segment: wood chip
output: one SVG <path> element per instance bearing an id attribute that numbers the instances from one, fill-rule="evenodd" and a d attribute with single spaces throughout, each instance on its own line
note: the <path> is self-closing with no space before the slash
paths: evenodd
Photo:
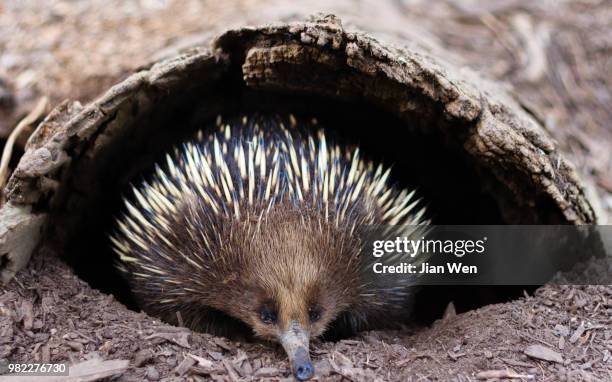
<path id="1" fill-rule="evenodd" d="M 21 312 L 20 312 L 22 317 L 23 327 L 26 330 L 31 330 L 33 325 L 33 306 L 31 301 L 27 300 L 23 300 L 20 308 Z"/>
<path id="2" fill-rule="evenodd" d="M 534 379 L 534 375 L 524 374 L 519 374 L 511 370 L 488 370 L 486 371 L 482 371 L 476 374 L 476 378 L 481 380 L 501 378 L 509 378 L 530 379 Z"/>
<path id="3" fill-rule="evenodd" d="M 580 326 L 576 329 L 572 335 L 569 340 L 570 343 L 573 344 L 578 341 L 579 338 L 583 335 L 586 330 L 584 323 L 585 322 L 581 322 Z"/>
<path id="4" fill-rule="evenodd" d="M 263 378 L 264 377 L 274 377 L 280 375 L 280 370 L 276 368 L 270 367 L 263 367 L 265 368 L 261 368 L 254 373 L 255 377 Z"/>
<path id="5" fill-rule="evenodd" d="M 150 349 L 143 349 L 139 351 L 138 351 L 135 356 L 133 362 L 133 367 L 138 368 L 142 366 L 152 359 L 154 355 L 153 351 Z"/>
<path id="6" fill-rule="evenodd" d="M 561 354 L 547 347 L 538 344 L 534 344 L 527 347 L 524 351 L 525 354 L 530 357 L 542 360 L 559 363 L 563 363 L 563 359 Z"/>
<path id="7" fill-rule="evenodd" d="M 223 349 L 227 351 L 231 351 L 232 349 L 223 339 L 216 337 L 211 340 L 216 344 L 216 345 Z"/>
<path id="8" fill-rule="evenodd" d="M 235 382 L 239 380 L 240 378 L 230 361 L 227 359 L 223 359 L 222 362 L 226 369 L 229 377 L 230 381 Z"/>
<path id="9" fill-rule="evenodd" d="M 340 343 L 348 345 L 359 345 L 363 343 L 362 341 L 346 339 L 342 340 L 341 339 Z"/>
<path id="10" fill-rule="evenodd" d="M 253 368 L 249 360 L 248 359 L 244 361 L 241 368 L 246 376 L 250 376 L 254 373 Z"/>
<path id="11" fill-rule="evenodd" d="M 44 345 L 41 349 L 41 361 L 44 363 L 49 363 L 50 361 L 50 348 L 48 345 Z"/>
<path id="12" fill-rule="evenodd" d="M 181 362 L 175 369 L 174 371 L 178 376 L 182 376 L 188 372 L 197 362 L 193 357 L 187 356 Z"/>
<path id="13" fill-rule="evenodd" d="M 332 355 L 333 360 L 336 361 L 336 362 L 339 367 L 348 369 L 353 368 L 353 363 L 350 359 L 340 352 L 334 351 Z"/>
<path id="14" fill-rule="evenodd" d="M 75 341 L 67 341 L 66 344 L 67 345 L 74 351 L 81 352 L 83 349 L 83 344 L 80 343 Z"/>
<path id="15" fill-rule="evenodd" d="M 565 346 L 565 337 L 560 337 L 559 340 L 558 344 L 558 348 L 561 350 L 563 350 Z"/>
<path id="16" fill-rule="evenodd" d="M 202 357 L 191 354 L 187 354 L 188 356 L 192 358 L 197 362 L 198 366 L 205 368 L 209 368 L 210 369 L 214 368 L 214 363 L 211 361 Z"/>
<path id="17" fill-rule="evenodd" d="M 236 370 L 240 375 L 241 377 L 245 377 L 252 374 L 252 370 L 249 364 L 247 368 L 243 368 L 243 364 L 248 364 L 248 357 L 246 353 L 242 350 L 239 349 L 237 352 L 237 356 L 232 362 Z"/>
<path id="18" fill-rule="evenodd" d="M 155 339 L 157 338 L 166 340 L 174 343 L 182 347 L 190 349 L 191 347 L 188 341 L 189 336 L 189 332 L 176 332 L 174 333 L 156 333 L 152 335 L 145 338 L 147 340 Z"/>
<path id="19" fill-rule="evenodd" d="M 194 373 L 204 375 L 218 374 L 222 374 L 226 371 L 221 367 L 216 365 L 211 361 L 205 358 L 196 355 L 190 354 L 186 354 L 190 357 L 196 361 L 196 365 L 191 368 L 191 372 Z"/>
<path id="20" fill-rule="evenodd" d="M 456 353 L 452 351 L 447 351 L 448 356 L 454 361 L 456 361 L 461 357 L 465 356 L 467 354 L 465 353 Z"/>
<path id="21" fill-rule="evenodd" d="M 234 365 L 238 365 L 239 366 L 244 361 L 248 359 L 248 357 L 244 351 L 239 349 L 238 351 L 237 349 L 237 355 L 236 359 L 233 360 Z"/>

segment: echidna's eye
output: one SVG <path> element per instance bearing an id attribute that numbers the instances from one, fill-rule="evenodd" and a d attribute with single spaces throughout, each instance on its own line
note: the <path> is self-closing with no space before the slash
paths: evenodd
<path id="1" fill-rule="evenodd" d="M 265 306 L 261 308 L 260 315 L 260 319 L 266 324 L 270 324 L 268 325 L 275 324 L 277 321 L 277 315 L 276 311 L 272 308 L 268 306 Z"/>
<path id="2" fill-rule="evenodd" d="M 321 316 L 321 312 L 320 308 L 315 306 L 316 307 L 313 307 L 309 308 L 309 318 L 311 322 L 315 322 L 319 320 Z"/>

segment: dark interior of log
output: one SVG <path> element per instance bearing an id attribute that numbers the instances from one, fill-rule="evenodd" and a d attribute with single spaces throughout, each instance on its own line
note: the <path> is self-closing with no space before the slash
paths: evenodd
<path id="1" fill-rule="evenodd" d="M 413 119 L 401 119 L 365 100 L 355 99 L 338 100 L 327 97 L 289 94 L 267 91 L 247 89 L 239 78 L 227 78 L 216 86 L 192 87 L 182 92 L 160 92 L 154 108 L 149 113 L 138 113 L 138 118 L 131 128 L 122 130 L 95 158 L 79 157 L 69 170 L 65 184 L 56 197 L 47 242 L 57 247 L 78 275 L 96 289 L 112 294 L 132 309 L 138 309 L 127 286 L 113 266 L 115 257 L 110 248 L 108 236 L 113 227 L 113 219 L 122 208 L 121 196 L 125 194 L 131 181 L 137 181 L 147 174 L 155 163 L 175 144 L 190 137 L 197 130 L 212 123 L 217 114 L 232 115 L 253 112 L 274 113 L 291 112 L 302 118 L 316 117 L 321 125 L 344 141 L 358 144 L 367 158 L 393 166 L 392 175 L 398 186 L 416 188 L 427 206 L 433 224 L 507 224 L 498 199 L 493 196 L 501 187 L 488 171 L 476 165 L 464 152 L 461 143 L 449 140 L 436 125 L 424 126 L 416 114 Z M 424 287 L 417 295 L 414 320 L 420 323 L 430 323 L 441 316 L 449 302 L 453 300 L 458 312 L 469 310 L 486 304 L 508 300 L 523 295 L 524 287 Z"/>

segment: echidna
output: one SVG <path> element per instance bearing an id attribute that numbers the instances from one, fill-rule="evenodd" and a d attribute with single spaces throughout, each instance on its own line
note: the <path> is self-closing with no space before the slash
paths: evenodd
<path id="1" fill-rule="evenodd" d="M 133 195 L 125 200 L 126 210 L 117 221 L 117 231 L 111 238 L 121 269 L 144 310 L 169 322 L 176 323 L 179 314 L 183 324 L 197 330 L 211 330 L 211 321 L 219 311 L 244 323 L 259 337 L 278 340 L 287 352 L 296 379 L 307 380 L 315 373 L 309 354 L 309 340 L 323 334 L 331 324 L 359 330 L 382 324 L 393 323 L 405 314 L 414 280 L 406 277 L 377 278 L 372 271 L 372 263 L 382 261 L 373 257 L 370 241 L 373 232 L 391 239 L 414 232 L 414 226 L 423 224 L 423 211 L 411 192 L 396 190 L 388 181 L 390 171 L 362 160 L 358 149 L 330 143 L 315 123 L 298 122 L 294 116 L 253 115 L 224 121 L 219 116 L 212 132 L 200 131 L 194 140 L 183 144 L 166 157 L 166 163 L 156 167 L 151 179 L 133 188 Z"/>

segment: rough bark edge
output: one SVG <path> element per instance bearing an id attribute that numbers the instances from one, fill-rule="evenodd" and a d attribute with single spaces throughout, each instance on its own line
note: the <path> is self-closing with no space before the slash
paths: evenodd
<path id="1" fill-rule="evenodd" d="M 77 159 L 86 151 L 88 156 L 92 157 L 107 144 L 113 141 L 109 137 L 116 133 L 116 129 L 129 128 L 133 109 L 144 113 L 159 94 L 165 94 L 180 79 L 188 73 L 195 71 L 210 70 L 212 76 L 224 64 L 218 65 L 210 50 L 198 49 L 188 54 L 164 61 L 132 75 L 112 88 L 92 103 L 84 107 L 77 102 L 65 101 L 56 107 L 37 128 L 28 141 L 25 152 L 10 178 L 5 191 L 7 202 L 0 210 L 0 258 L 7 265 L 0 270 L 0 279 L 7 283 L 16 272 L 25 266 L 41 237 L 40 233 L 47 219 L 47 212 L 53 201 L 53 197 L 66 177 L 66 172 L 72 160 Z"/>
<path id="2" fill-rule="evenodd" d="M 369 89 L 360 89 L 365 97 L 375 102 L 384 103 L 400 116 L 413 109 L 413 94 L 419 94 L 442 106 L 447 118 L 458 122 L 445 132 L 451 136 L 466 133 L 450 129 L 466 126 L 470 128 L 465 144 L 466 151 L 486 167 L 519 198 L 529 199 L 530 195 L 521 195 L 513 175 L 504 170 L 512 169 L 531 179 L 536 189 L 549 195 L 570 224 L 592 224 L 597 222 L 596 215 L 574 166 L 562 157 L 555 143 L 542 126 L 528 114 L 512 96 L 500 85 L 490 82 L 463 68 L 460 74 L 442 61 L 414 51 L 383 44 L 363 33 L 344 31 L 339 19 L 331 15 L 323 16 L 318 15 L 311 22 L 267 26 L 263 28 L 245 28 L 228 32 L 216 41 L 214 46 L 216 53 L 244 60 L 242 67 L 245 82 L 252 87 L 286 90 L 300 90 L 330 93 L 330 89 L 319 87 L 315 84 L 290 83 L 296 78 L 288 78 L 292 71 L 279 69 L 283 64 L 294 66 L 293 72 L 299 73 L 299 65 L 313 64 L 335 66 L 338 73 L 349 67 L 377 79 L 383 77 L 402 87 L 404 94 L 392 94 L 394 103 L 389 102 L 389 89 L 380 90 L 373 82 Z M 351 90 L 339 89 L 341 93 Z"/>
<path id="3" fill-rule="evenodd" d="M 390 99 L 375 86 L 352 89 L 364 92 L 363 96 L 381 103 L 400 115 L 424 105 L 415 105 L 411 95 L 415 93 L 443 107 L 447 119 L 465 122 L 456 126 L 471 126 L 465 146 L 468 153 L 492 170 L 512 191 L 515 185 L 500 169 L 515 169 L 531 178 L 535 187 L 547 193 L 557 205 L 568 222 L 575 224 L 596 223 L 596 218 L 575 170 L 557 151 L 554 143 L 541 126 L 533 119 L 501 88 L 465 71 L 458 74 L 440 61 L 414 51 L 385 45 L 362 33 L 345 31 L 336 16 L 312 18 L 309 22 L 240 29 L 227 32 L 212 42 L 213 51 L 197 47 L 176 58 L 167 60 L 134 74 L 85 107 L 75 102 L 63 102 L 39 126 L 27 145 L 27 150 L 10 179 L 6 189 L 8 203 L 0 211 L 1 216 L 14 216 L 10 219 L 0 219 L 0 241 L 7 250 L 0 253 L 18 266 L 2 273 L 4 279 L 26 264 L 40 237 L 33 234 L 45 221 L 45 213 L 70 161 L 88 148 L 98 149 L 111 140 L 103 139 L 91 145 L 113 121 L 112 128 L 129 128 L 129 124 L 116 119 L 130 114 L 123 111 L 139 106 L 139 112 L 146 111 L 159 92 L 168 92 L 190 73 L 201 70 L 219 71 L 231 64 L 241 64 L 245 82 L 252 87 L 323 92 L 330 90 L 315 85 L 296 87 L 284 78 L 276 78 L 278 64 L 297 65 L 313 61 L 325 65 L 341 65 L 356 70 L 364 78 L 383 78 L 396 85 Z M 27 250 L 19 243 L 25 240 L 29 242 Z M 95 151 L 87 153 L 90 157 L 95 156 Z"/>

